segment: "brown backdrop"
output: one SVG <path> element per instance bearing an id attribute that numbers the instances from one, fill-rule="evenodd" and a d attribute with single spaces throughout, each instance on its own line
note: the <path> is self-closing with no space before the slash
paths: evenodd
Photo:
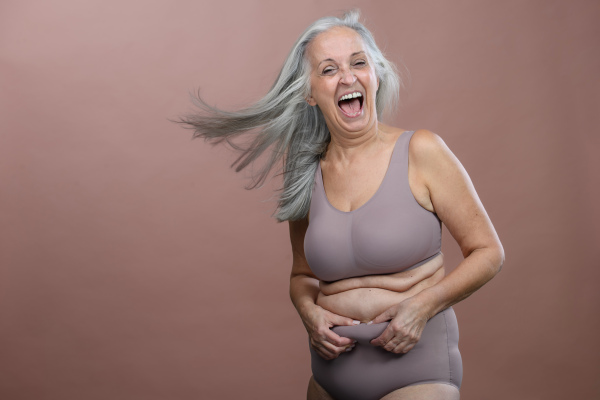
<path id="1" fill-rule="evenodd" d="M 599 292 L 598 138 L 600 3 L 596 1 L 274 1 L 149 1 L 61 0 L 24 2 L 15 0 L 0 4 L 0 136 L 0 398 L 9 400 L 186 399 L 303 399 L 310 372 L 306 333 L 288 298 L 288 275 L 292 264 L 286 226 L 268 218 L 274 206 L 270 189 L 243 191 L 244 179 L 228 168 L 235 157 L 230 151 L 190 139 L 191 133 L 167 121 L 191 109 L 187 93 L 199 87 L 208 101 L 225 108 L 246 105 L 266 92 L 296 37 L 315 19 L 356 5 L 391 60 L 406 63 L 413 80 L 392 123 L 407 129 L 427 128 L 439 134 L 465 165 L 506 249 L 506 262 L 500 276 L 457 307 L 464 365 L 463 399 L 590 399 L 600 395 Z M 451 267 L 460 261 L 459 248 L 445 230 L 443 250 Z"/>

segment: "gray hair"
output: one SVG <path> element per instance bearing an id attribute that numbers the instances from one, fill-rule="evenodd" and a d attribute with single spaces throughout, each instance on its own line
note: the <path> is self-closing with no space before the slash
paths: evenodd
<path id="1" fill-rule="evenodd" d="M 282 160 L 284 164 L 276 170 L 284 176 L 275 216 L 279 222 L 304 218 L 308 215 L 316 170 L 330 140 L 330 134 L 323 115 L 318 106 L 312 107 L 306 101 L 310 93 L 310 65 L 306 55 L 306 48 L 316 36 L 335 27 L 349 27 L 360 35 L 374 64 L 379 86 L 376 96 L 376 106 L 378 118 L 390 107 L 394 109 L 398 102 L 401 82 L 394 64 L 387 60 L 377 46 L 371 33 L 359 21 L 359 10 L 353 10 L 344 14 L 342 18 L 332 17 L 321 18 L 308 27 L 295 43 L 271 89 L 263 98 L 247 108 L 233 112 L 221 110 L 209 105 L 197 94 L 192 100 L 201 112 L 182 117 L 176 122 L 185 124 L 187 128 L 194 129 L 193 139 L 201 137 L 214 144 L 225 142 L 241 153 L 232 165 L 237 173 L 257 160 L 267 148 L 271 148 L 270 155 L 260 168 L 252 174 L 252 182 L 245 188 L 250 189 L 262 186 L 273 167 Z M 251 134 L 251 140 L 243 144 L 232 141 L 246 133 Z"/>

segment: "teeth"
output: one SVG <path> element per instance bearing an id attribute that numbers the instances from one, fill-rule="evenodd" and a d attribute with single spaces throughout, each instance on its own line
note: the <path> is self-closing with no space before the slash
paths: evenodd
<path id="1" fill-rule="evenodd" d="M 340 101 L 354 98 L 361 97 L 362 97 L 362 94 L 359 92 L 356 92 L 352 93 L 345 95 L 340 98 Z"/>

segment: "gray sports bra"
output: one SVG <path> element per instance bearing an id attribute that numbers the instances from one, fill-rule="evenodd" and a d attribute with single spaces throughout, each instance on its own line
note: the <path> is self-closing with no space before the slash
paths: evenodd
<path id="1" fill-rule="evenodd" d="M 376 274 L 394 273 L 421 265 L 438 254 L 441 249 L 441 222 L 437 215 L 427 210 L 418 204 L 411 191 L 408 181 L 408 151 L 409 143 L 414 131 L 405 131 L 400 135 L 395 144 L 387 171 L 379 188 L 367 202 L 357 209 L 349 212 L 340 211 L 330 204 L 324 191 L 320 162 L 317 168 L 310 207 L 309 225 L 305 235 L 304 244 L 305 256 L 312 271 L 320 280 L 331 281 L 352 277 Z"/>

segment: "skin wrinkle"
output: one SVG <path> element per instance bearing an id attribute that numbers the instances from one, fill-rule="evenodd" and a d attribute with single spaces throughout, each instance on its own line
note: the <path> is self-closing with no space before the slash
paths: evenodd
<path id="1" fill-rule="evenodd" d="M 370 275 L 359 277 L 349 278 L 333 282 L 328 282 L 320 281 L 319 285 L 321 292 L 325 295 L 331 295 L 343 292 L 349 290 L 364 287 L 371 287 L 391 290 L 399 292 L 407 290 L 423 280 L 430 277 L 443 267 L 443 253 L 442 253 L 431 260 L 415 269 L 382 275 Z"/>

